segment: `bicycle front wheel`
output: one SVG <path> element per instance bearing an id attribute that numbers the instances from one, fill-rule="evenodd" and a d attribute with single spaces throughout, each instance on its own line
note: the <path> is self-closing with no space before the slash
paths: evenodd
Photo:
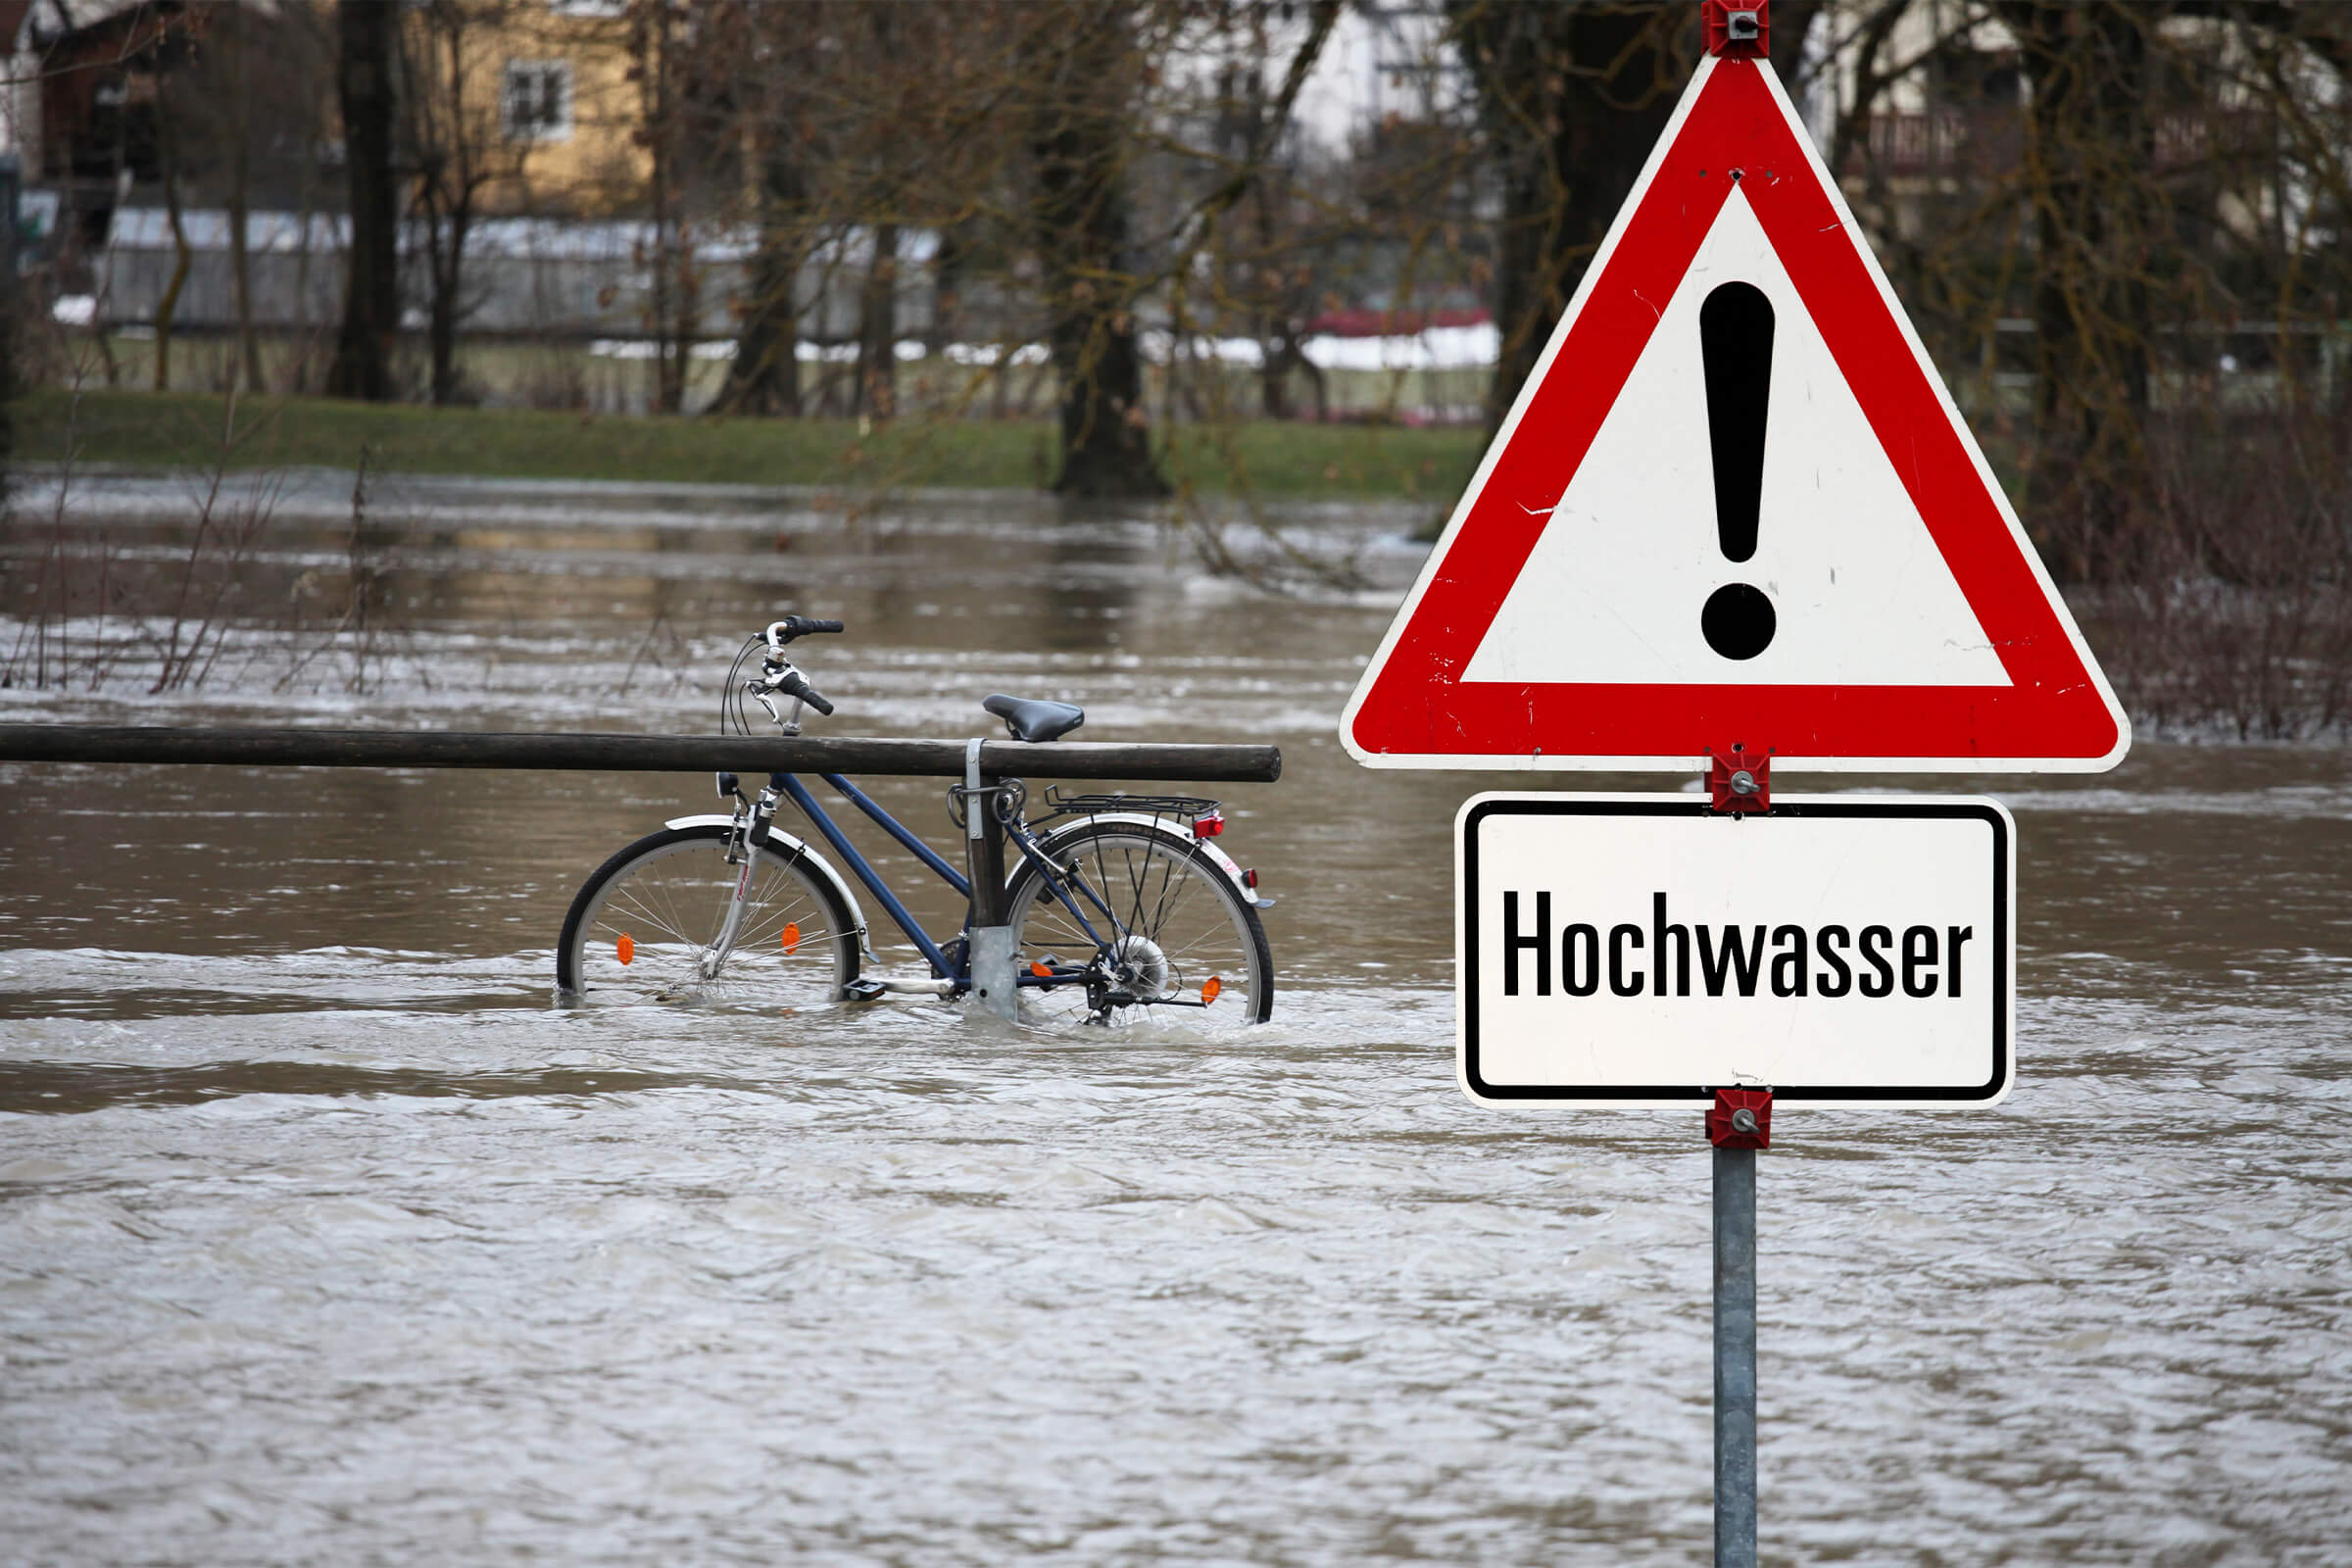
<path id="1" fill-rule="evenodd" d="M 1102 980 L 1022 988 L 1023 1013 L 1044 1021 L 1144 1022 L 1215 1030 L 1266 1021 L 1274 999 L 1270 951 L 1256 909 L 1215 860 L 1189 840 L 1128 824 L 1097 822 L 1054 840 L 1050 852 L 1065 885 L 1060 894 L 1025 859 L 1007 891 L 1017 968 L 1026 974 L 1036 965 L 1061 973 L 1093 966 Z"/>
<path id="2" fill-rule="evenodd" d="M 858 968 L 858 943 L 850 912 L 805 850 L 760 849 L 750 869 L 741 920 L 724 955 L 717 952 L 744 866 L 727 862 L 729 828 L 709 822 L 656 833 L 618 852 L 592 875 L 576 895 L 564 922 L 558 947 L 558 986 L 565 994 L 604 1001 L 689 1002 L 792 1007 L 819 1005 L 837 1000 Z"/>

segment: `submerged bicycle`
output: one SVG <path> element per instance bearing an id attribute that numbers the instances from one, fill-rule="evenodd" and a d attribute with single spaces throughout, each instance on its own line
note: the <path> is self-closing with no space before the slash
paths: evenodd
<path id="1" fill-rule="evenodd" d="M 841 774 L 817 775 L 967 902 L 964 928 L 944 942 L 924 930 L 797 775 L 778 771 L 749 800 L 735 774 L 718 774 L 718 793 L 733 800 L 732 813 L 681 817 L 612 856 L 580 888 L 565 917 L 557 954 L 558 988 L 572 998 L 738 1002 L 802 1006 L 909 993 L 955 999 L 972 990 L 970 885 L 967 876 Z M 1217 801 L 1186 796 L 1064 795 L 1050 786 L 1034 819 L 1023 780 L 1007 778 L 975 790 L 969 781 L 949 788 L 950 818 L 966 830 L 970 811 L 992 811 L 1017 855 L 1004 888 L 1022 1018 L 1126 1024 L 1157 1015 L 1224 1028 L 1266 1020 L 1275 988 L 1254 872 L 1241 868 L 1213 843 L 1225 824 Z M 784 652 L 799 637 L 843 631 L 842 622 L 791 615 L 747 640 L 730 669 L 720 703 L 722 732 L 751 734 L 753 701 L 783 735 L 798 736 L 804 707 L 829 716 L 835 710 Z M 773 819 L 787 799 L 808 819 L 929 963 L 927 977 L 880 975 L 858 897 L 837 867 Z M 991 695 L 981 705 L 1018 741 L 1050 743 L 1082 724 L 1085 711 L 1072 704 Z"/>

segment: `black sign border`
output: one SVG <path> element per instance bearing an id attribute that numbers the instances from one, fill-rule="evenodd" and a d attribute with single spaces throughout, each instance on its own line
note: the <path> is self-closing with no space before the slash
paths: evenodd
<path id="1" fill-rule="evenodd" d="M 1478 801 L 1466 810 L 1457 829 L 1460 848 L 1461 951 L 1457 957 L 1457 996 L 1461 1010 L 1460 1068 L 1464 1084 L 1479 1101 L 1501 1102 L 1711 1102 L 1716 1089 L 1741 1085 L 1644 1085 L 1599 1086 L 1490 1084 L 1479 1075 L 1479 987 L 1475 984 L 1479 934 L 1478 829 L 1489 815 L 1707 817 L 1713 814 L 1704 800 L 1690 798 L 1644 800 L 1595 799 L 1561 796 Z M 2010 822 L 1991 804 L 1884 800 L 1813 801 L 1773 807 L 1772 816 L 1917 820 L 1962 819 L 1984 822 L 1992 828 L 1994 954 L 1992 1076 L 1981 1086 L 1892 1088 L 1859 1085 L 1772 1086 L 1777 1103 L 1939 1102 L 1962 1106 L 1999 1100 L 2009 1083 L 2011 959 Z M 1770 831 L 1768 823 L 1724 822 L 1727 831 Z"/>

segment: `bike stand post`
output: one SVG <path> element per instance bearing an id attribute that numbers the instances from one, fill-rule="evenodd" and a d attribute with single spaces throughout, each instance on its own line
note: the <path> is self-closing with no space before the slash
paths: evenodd
<path id="1" fill-rule="evenodd" d="M 1755 1568 L 1757 1520 L 1756 1225 L 1755 1213 L 1756 1151 L 1769 1147 L 1771 1091 L 1718 1090 L 1704 1122 L 1713 1154 L 1713 1311 L 1715 1507 L 1715 1563 L 1718 1568 Z"/>
<path id="2" fill-rule="evenodd" d="M 967 743 L 965 769 L 965 813 L 970 902 L 967 955 L 973 996 L 993 1013 L 1009 1021 L 1017 1021 L 1017 983 L 1015 974 L 1013 933 L 1009 926 L 1004 884 L 1004 835 L 995 809 L 995 796 L 979 793 L 999 781 L 980 772 L 981 738 Z"/>

